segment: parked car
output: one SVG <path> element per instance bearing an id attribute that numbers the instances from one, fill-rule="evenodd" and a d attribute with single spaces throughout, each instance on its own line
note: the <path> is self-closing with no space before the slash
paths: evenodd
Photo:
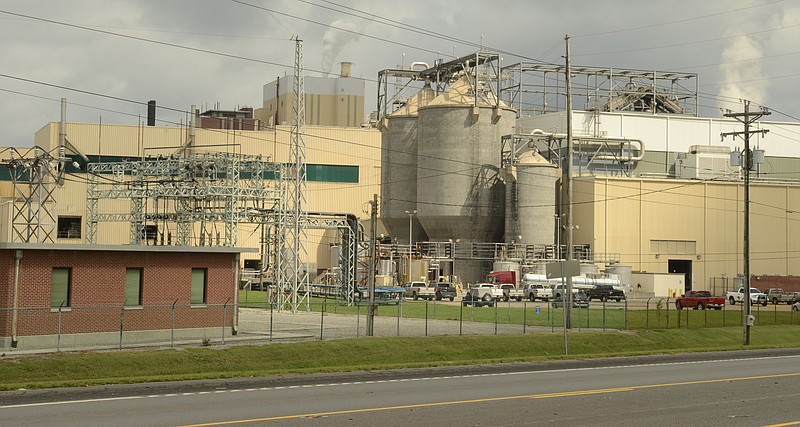
<path id="1" fill-rule="evenodd" d="M 498 300 L 502 298 L 502 289 L 490 284 L 476 284 L 465 293 L 462 299 L 462 306 L 466 306 L 470 305 L 478 307 L 485 306 L 493 307 Z"/>
<path id="2" fill-rule="evenodd" d="M 572 303 L 572 308 L 589 308 L 589 300 L 586 294 L 582 290 L 577 292 L 573 292 Z M 560 308 L 564 307 L 564 299 L 562 295 L 553 298 L 552 303 L 552 307 L 556 308 Z"/>
<path id="3" fill-rule="evenodd" d="M 795 293 L 790 292 L 786 292 L 781 288 L 770 288 L 765 291 L 768 301 L 775 305 L 781 303 L 785 303 L 790 305 L 794 303 L 796 298 Z"/>
<path id="4" fill-rule="evenodd" d="M 615 288 L 611 285 L 607 284 L 596 284 L 591 288 L 585 291 L 588 299 L 588 300 L 597 299 L 604 302 L 609 299 L 612 299 L 619 303 L 623 299 L 625 299 L 625 295 L 623 291 Z"/>
<path id="5" fill-rule="evenodd" d="M 450 301 L 454 301 L 456 295 L 456 291 L 455 287 L 452 283 L 444 282 L 438 282 L 431 285 L 435 290 L 434 294 L 436 300 L 449 299 Z"/>
<path id="6" fill-rule="evenodd" d="M 552 288 L 543 284 L 535 283 L 530 283 L 523 286 L 523 294 L 525 298 L 532 302 L 537 300 L 541 300 L 547 302 L 552 296 Z"/>
<path id="7" fill-rule="evenodd" d="M 712 308 L 717 310 L 721 310 L 725 303 L 725 298 L 712 296 L 711 292 L 703 290 L 691 290 L 693 291 L 688 291 L 683 295 L 675 300 L 676 309 L 680 310 L 683 308 L 691 308 L 697 310 L 703 310 L 707 308 Z"/>
<path id="8" fill-rule="evenodd" d="M 792 305 L 792 310 L 795 311 L 800 311 L 800 301 L 796 302 Z"/>
<path id="9" fill-rule="evenodd" d="M 503 284 L 499 286 L 503 291 L 503 300 L 508 302 L 511 298 L 517 301 L 522 301 L 524 294 L 523 289 L 518 289 L 512 284 Z"/>
<path id="10" fill-rule="evenodd" d="M 751 305 L 760 304 L 766 307 L 768 303 L 767 296 L 758 289 L 751 287 L 750 292 Z M 742 286 L 736 292 L 730 291 L 726 293 L 726 298 L 731 305 L 735 305 L 737 302 L 741 304 L 744 300 L 745 290 Z"/>
<path id="11" fill-rule="evenodd" d="M 426 282 L 418 281 L 412 281 L 404 285 L 404 297 L 410 297 L 414 300 L 421 298 L 431 300 L 434 296 L 434 288 L 428 286 Z"/>

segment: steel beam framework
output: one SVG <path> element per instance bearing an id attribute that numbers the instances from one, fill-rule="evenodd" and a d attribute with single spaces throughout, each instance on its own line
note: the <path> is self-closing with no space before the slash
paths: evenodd
<path id="1" fill-rule="evenodd" d="M 654 113 L 660 112 L 698 116 L 698 75 L 694 73 L 582 66 L 572 66 L 570 72 L 573 77 L 572 96 L 577 108 L 589 111 L 640 111 Z M 501 99 L 515 109 L 519 117 L 530 116 L 566 110 L 566 91 L 565 66 L 556 64 L 518 63 L 501 68 Z"/>

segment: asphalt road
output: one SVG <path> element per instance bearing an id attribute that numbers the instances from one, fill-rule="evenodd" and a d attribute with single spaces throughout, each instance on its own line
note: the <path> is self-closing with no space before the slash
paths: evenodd
<path id="1" fill-rule="evenodd" d="M 0 393 L 0 420 L 1 425 L 104 426 L 266 425 L 317 426 L 364 425 L 510 426 L 544 424 L 580 426 L 663 425 L 745 426 L 800 425 L 800 349 L 790 350 L 548 362 L 540 363 L 464 366 L 446 368 L 173 383 Z"/>

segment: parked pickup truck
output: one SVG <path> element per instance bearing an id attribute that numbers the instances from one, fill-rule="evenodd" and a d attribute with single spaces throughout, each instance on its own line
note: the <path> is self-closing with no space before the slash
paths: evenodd
<path id="1" fill-rule="evenodd" d="M 503 298 L 503 290 L 496 286 L 490 283 L 477 283 L 471 287 L 464 296 L 463 301 L 473 302 L 482 301 L 486 303 L 490 302 L 493 304 L 477 304 L 480 305 L 494 305 L 495 302 Z M 464 305 L 470 305 L 465 303 Z"/>
<path id="2" fill-rule="evenodd" d="M 455 287 L 452 283 L 444 282 L 437 282 L 431 285 L 431 287 L 434 288 L 434 296 L 436 300 L 449 299 L 450 301 L 454 301 L 456 295 L 456 291 Z"/>
<path id="3" fill-rule="evenodd" d="M 776 305 L 780 303 L 785 303 L 790 305 L 794 303 L 796 298 L 795 293 L 790 292 L 786 292 L 781 288 L 769 288 L 765 293 L 768 301 Z"/>
<path id="4" fill-rule="evenodd" d="M 750 287 L 750 298 L 752 304 L 761 304 L 766 307 L 768 303 L 766 295 L 756 288 Z M 742 287 L 735 292 L 730 291 L 726 293 L 726 298 L 731 305 L 735 305 L 737 303 L 744 303 L 744 288 Z"/>
<path id="5" fill-rule="evenodd" d="M 503 300 L 506 301 L 513 299 L 519 302 L 524 297 L 524 293 L 522 289 L 518 289 L 512 284 L 504 284 L 499 287 L 503 290 Z"/>
<path id="6" fill-rule="evenodd" d="M 624 293 L 622 290 L 616 289 L 612 285 L 606 284 L 596 284 L 585 291 L 588 300 L 597 299 L 604 302 L 607 300 L 612 299 L 618 302 L 626 298 Z"/>
<path id="7" fill-rule="evenodd" d="M 434 298 L 435 292 L 435 288 L 429 287 L 426 282 L 418 281 L 412 281 L 404 285 L 404 293 L 405 297 L 409 297 L 414 300 L 418 300 L 420 298 L 427 299 L 429 300 Z"/>
<path id="8" fill-rule="evenodd" d="M 541 300 L 546 302 L 552 299 L 553 294 L 552 292 L 552 288 L 546 285 L 537 283 L 530 283 L 524 285 L 522 290 L 523 292 L 523 297 L 527 299 L 532 302 L 537 300 Z"/>
<path id="9" fill-rule="evenodd" d="M 462 300 L 462 305 L 466 306 L 470 305 L 479 306 L 487 305 L 491 307 L 492 306 L 503 297 L 503 290 L 497 286 L 487 283 L 478 283 L 468 290 L 465 294 Z"/>
<path id="10" fill-rule="evenodd" d="M 676 309 L 680 310 L 683 308 L 691 308 L 697 310 L 703 310 L 707 308 L 712 308 L 716 310 L 721 310 L 725 303 L 725 297 L 716 297 L 711 294 L 711 292 L 702 290 L 691 290 L 693 291 L 688 291 L 680 297 L 676 298 L 675 303 Z"/>

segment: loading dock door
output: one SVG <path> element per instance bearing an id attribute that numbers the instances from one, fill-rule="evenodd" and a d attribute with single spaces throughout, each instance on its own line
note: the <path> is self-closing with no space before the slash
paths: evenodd
<path id="1" fill-rule="evenodd" d="M 668 271 L 671 273 L 683 273 L 685 277 L 684 284 L 684 291 L 692 290 L 692 260 L 677 260 L 669 259 L 668 262 Z"/>

